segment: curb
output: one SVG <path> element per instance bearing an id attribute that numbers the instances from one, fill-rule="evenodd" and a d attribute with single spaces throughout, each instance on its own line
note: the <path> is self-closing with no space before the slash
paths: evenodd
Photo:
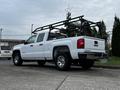
<path id="1" fill-rule="evenodd" d="M 94 65 L 93 67 L 99 68 L 103 68 L 112 69 L 120 69 L 120 66 L 108 66 L 104 65 L 106 66 L 102 65 Z"/>

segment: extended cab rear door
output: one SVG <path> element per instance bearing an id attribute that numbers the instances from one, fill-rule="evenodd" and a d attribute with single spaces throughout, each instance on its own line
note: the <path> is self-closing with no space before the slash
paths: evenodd
<path id="1" fill-rule="evenodd" d="M 39 33 L 36 40 L 36 44 L 34 46 L 34 55 L 35 59 L 40 60 L 45 60 L 44 52 L 45 44 L 44 46 L 45 33 Z"/>

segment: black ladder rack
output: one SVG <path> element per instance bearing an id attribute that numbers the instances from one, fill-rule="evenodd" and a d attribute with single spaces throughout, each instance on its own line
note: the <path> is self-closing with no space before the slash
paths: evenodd
<path id="1" fill-rule="evenodd" d="M 72 18 L 65 20 L 61 21 L 51 24 L 40 27 L 36 28 L 32 33 L 35 33 L 39 31 L 46 30 L 47 29 L 52 30 L 57 27 L 59 26 L 66 25 L 66 23 L 71 23 L 79 21 L 83 22 L 81 21 L 85 21 L 89 22 L 90 25 L 94 24 L 93 25 L 95 24 L 96 26 L 97 22 L 87 21 L 89 20 L 83 19 L 84 15 L 81 16 L 80 16 Z"/>

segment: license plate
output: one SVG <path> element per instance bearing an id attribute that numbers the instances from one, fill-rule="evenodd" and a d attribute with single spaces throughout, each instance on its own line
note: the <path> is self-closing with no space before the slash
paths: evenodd
<path id="1" fill-rule="evenodd" d="M 87 58 L 90 59 L 96 59 L 96 56 L 94 55 L 87 55 Z"/>

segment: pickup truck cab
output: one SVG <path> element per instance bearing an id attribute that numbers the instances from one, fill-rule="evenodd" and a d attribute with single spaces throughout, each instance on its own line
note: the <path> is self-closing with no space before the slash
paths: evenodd
<path id="1" fill-rule="evenodd" d="M 72 64 L 76 64 L 82 66 L 83 69 L 88 69 L 93 66 L 94 62 L 98 60 L 100 60 L 106 58 L 105 47 L 105 40 L 98 38 L 86 36 L 80 36 L 68 37 L 59 33 L 55 33 L 51 32 L 48 30 L 43 30 L 38 33 L 33 35 L 27 40 L 26 40 L 24 44 L 22 44 L 18 45 L 13 48 L 13 54 L 12 52 L 13 61 L 14 65 L 18 65 L 16 66 L 22 65 L 23 61 L 37 61 L 39 65 L 44 65 L 46 61 L 51 61 L 55 62 L 57 69 L 62 70 L 67 70 Z"/>

